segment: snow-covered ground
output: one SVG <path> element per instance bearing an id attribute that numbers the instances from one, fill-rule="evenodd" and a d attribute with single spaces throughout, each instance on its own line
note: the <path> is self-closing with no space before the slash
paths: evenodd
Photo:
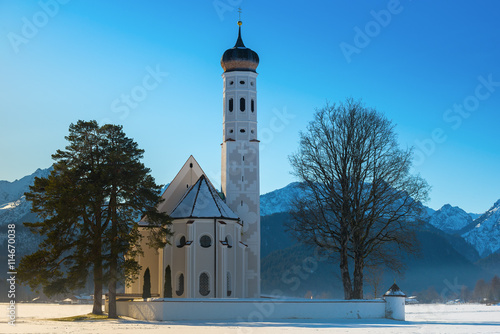
<path id="1" fill-rule="evenodd" d="M 0 304 L 0 308 L 5 310 L 0 323 L 0 333 L 75 333 L 88 334 L 107 333 L 111 334 L 124 333 L 141 333 L 147 330 L 148 333 L 202 333 L 206 334 L 235 333 L 310 333 L 314 332 L 327 333 L 382 333 L 386 334 L 407 333 L 500 333 L 500 306 L 468 305 L 407 305 L 406 321 L 402 322 L 383 319 L 367 320 L 307 320 L 300 319 L 276 320 L 254 323 L 219 321 L 148 322 L 128 319 L 75 322 L 62 322 L 47 320 L 47 318 L 70 316 L 89 313 L 92 309 L 92 305 L 21 304 L 17 304 L 17 311 L 18 319 L 15 327 L 7 325 L 7 304 Z"/>

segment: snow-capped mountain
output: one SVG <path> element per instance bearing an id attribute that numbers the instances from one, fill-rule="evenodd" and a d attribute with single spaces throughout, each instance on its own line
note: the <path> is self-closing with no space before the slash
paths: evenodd
<path id="1" fill-rule="evenodd" d="M 24 177 L 18 180 L 12 182 L 6 181 L 0 181 L 0 209 L 8 203 L 17 201 L 29 190 L 29 186 L 33 184 L 35 177 L 43 177 L 47 176 L 50 172 L 51 168 L 45 169 L 38 169 L 32 174 Z"/>
<path id="2" fill-rule="evenodd" d="M 285 188 L 278 189 L 260 196 L 260 215 L 263 216 L 281 212 L 288 212 L 290 208 L 290 202 L 295 198 L 299 198 L 302 196 L 304 191 L 300 188 L 300 182 L 294 182 L 289 184 Z"/>
<path id="3" fill-rule="evenodd" d="M 498 200 L 489 210 L 480 217 L 474 221 L 475 227 L 461 236 L 467 241 L 467 242 L 475 247 L 482 258 L 487 256 L 500 250 L 500 200 Z"/>
<path id="4" fill-rule="evenodd" d="M 38 169 L 32 174 L 12 182 L 6 181 L 0 181 L 0 225 L 16 223 L 24 216 L 30 213 L 31 205 L 25 200 L 24 193 L 29 191 L 29 186 L 33 184 L 35 177 L 46 177 L 52 169 L 52 167 L 45 169 Z"/>
<path id="5" fill-rule="evenodd" d="M 482 214 L 474 213 L 468 213 L 468 214 L 472 219 L 473 220 L 474 220 L 480 217 Z"/>
<path id="6" fill-rule="evenodd" d="M 455 232 L 459 231 L 468 225 L 472 223 L 473 220 L 471 216 L 459 207 L 453 207 L 449 204 L 446 204 L 430 216 L 429 223 L 435 227 L 447 233 L 453 234 Z"/>

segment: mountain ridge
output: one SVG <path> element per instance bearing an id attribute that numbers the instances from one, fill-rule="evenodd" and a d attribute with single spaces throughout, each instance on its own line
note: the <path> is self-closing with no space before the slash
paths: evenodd
<path id="1" fill-rule="evenodd" d="M 494 203 L 494 204 L 487 212 L 473 222 L 474 226 L 472 229 L 462 235 L 463 238 L 469 243 L 475 246 L 478 251 L 481 259 L 499 251 L 500 251 L 500 199 Z"/>
<path id="2" fill-rule="evenodd" d="M 462 242 L 455 238 L 458 236 L 476 249 L 479 257 L 483 258 L 500 250 L 500 199 L 490 209 L 475 220 L 473 218 L 474 214 L 468 213 L 458 207 L 446 204 L 437 211 L 425 206 L 424 218 L 431 225 L 441 231 L 450 235 L 448 239 L 455 248 L 470 260 L 477 260 L 475 254 L 464 246 Z M 29 191 L 29 187 L 34 181 L 34 177 L 45 177 L 50 173 L 52 167 L 44 169 L 38 169 L 33 173 L 13 182 L 5 181 L 0 181 L 0 225 L 17 221 L 30 212 L 30 206 L 24 198 L 24 193 Z M 291 201 L 304 195 L 304 191 L 301 187 L 299 182 L 292 182 L 286 186 L 260 196 L 261 206 L 261 216 L 268 216 L 289 211 Z"/>

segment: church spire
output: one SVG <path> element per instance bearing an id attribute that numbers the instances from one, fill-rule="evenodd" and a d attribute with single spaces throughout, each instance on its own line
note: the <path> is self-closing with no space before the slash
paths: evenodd
<path id="1" fill-rule="evenodd" d="M 241 18 L 241 9 L 239 9 L 240 17 L 238 23 L 239 28 L 237 41 L 234 47 L 225 51 L 221 59 L 221 65 L 225 72 L 236 71 L 249 71 L 256 72 L 256 69 L 259 63 L 259 58 L 256 52 L 250 49 L 245 46 L 242 40 L 241 33 L 241 27 L 242 23 Z"/>
<path id="2" fill-rule="evenodd" d="M 235 47 L 238 47 L 245 48 L 245 46 L 242 40 L 241 35 L 241 28 L 242 24 L 241 17 L 241 11 L 242 13 L 241 6 L 238 10 L 239 15 L 239 19 L 237 23 L 239 27 L 238 37 L 237 41 L 235 45 Z"/>
<path id="3" fill-rule="evenodd" d="M 238 21 L 239 28 L 238 37 L 237 41 L 235 45 L 235 48 L 245 48 L 245 46 L 242 40 L 241 35 L 241 28 L 242 22 L 240 21 Z"/>

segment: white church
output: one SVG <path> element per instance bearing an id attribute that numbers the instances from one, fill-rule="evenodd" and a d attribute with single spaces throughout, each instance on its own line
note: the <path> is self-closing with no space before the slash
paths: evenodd
<path id="1" fill-rule="evenodd" d="M 166 268 L 171 267 L 172 298 L 260 298 L 260 234 L 259 171 L 259 141 L 257 137 L 257 112 L 256 69 L 259 63 L 259 55 L 244 45 L 241 35 L 241 21 L 239 21 L 238 37 L 234 47 L 225 51 L 221 60 L 223 83 L 223 130 L 221 164 L 221 175 L 222 195 L 216 190 L 194 157 L 190 156 L 163 194 L 159 210 L 168 214 L 172 219 L 173 236 L 169 245 L 159 250 L 151 249 L 145 244 L 147 238 L 143 238 L 144 255 L 138 259 L 142 269 L 138 279 L 125 290 L 127 294 L 142 294 L 144 270 L 149 267 L 151 278 L 151 294 L 163 297 Z M 146 236 L 149 228 L 146 223 L 141 223 L 141 232 Z"/>

